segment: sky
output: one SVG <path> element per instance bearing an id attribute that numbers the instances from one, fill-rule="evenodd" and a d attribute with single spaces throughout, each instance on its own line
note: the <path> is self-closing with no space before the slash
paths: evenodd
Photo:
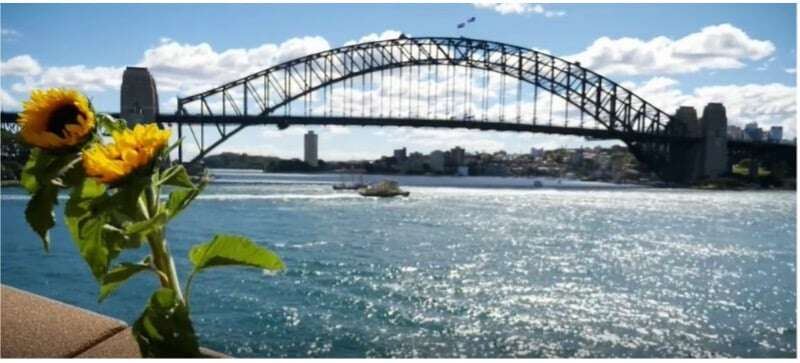
<path id="1" fill-rule="evenodd" d="M 783 125 L 785 139 L 796 135 L 796 4 L 555 4 L 483 3 L 467 4 L 1 4 L 0 103 L 4 111 L 16 111 L 34 88 L 69 87 L 85 91 L 98 111 L 118 112 L 121 75 L 126 66 L 148 66 L 158 86 L 162 113 L 174 112 L 176 98 L 203 91 L 296 57 L 356 42 L 396 37 L 400 32 L 414 36 L 460 36 L 497 41 L 534 49 L 573 60 L 616 81 L 669 113 L 684 104 L 701 109 L 707 102 L 721 102 L 726 106 L 729 124 L 740 125 L 754 121 L 765 127 Z M 319 135 L 319 157 L 326 160 L 374 159 L 402 146 L 421 153 L 461 146 L 471 152 L 504 150 L 518 154 L 539 146 L 545 148 L 607 145 L 615 142 L 588 141 L 577 137 L 541 134 L 386 127 L 292 127 L 283 131 L 265 126 L 247 128 L 215 150 L 303 158 L 303 133 L 314 129 Z M 477 19 L 460 30 L 455 26 L 472 16 Z"/>

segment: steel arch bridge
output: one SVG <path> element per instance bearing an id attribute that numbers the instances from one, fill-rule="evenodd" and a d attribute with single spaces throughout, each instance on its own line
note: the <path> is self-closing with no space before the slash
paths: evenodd
<path id="1" fill-rule="evenodd" d="M 183 128 L 187 126 L 199 152 L 190 162 L 198 161 L 234 135 L 251 125 L 277 124 L 281 129 L 294 124 L 434 127 L 539 132 L 623 140 L 639 160 L 657 172 L 670 160 L 670 147 L 697 140 L 685 134 L 685 123 L 648 102 L 621 85 L 579 64 L 535 50 L 493 41 L 447 37 L 398 38 L 345 46 L 293 59 L 201 93 L 178 99 L 178 110 L 175 116 L 161 121 L 176 122 L 180 138 L 184 136 Z M 204 126 L 196 133 L 192 125 L 213 125 L 217 133 L 215 141 L 206 144 Z M 563 120 L 553 121 L 554 107 L 553 96 L 563 103 Z M 179 159 L 183 161 L 183 150 L 179 149 Z"/>

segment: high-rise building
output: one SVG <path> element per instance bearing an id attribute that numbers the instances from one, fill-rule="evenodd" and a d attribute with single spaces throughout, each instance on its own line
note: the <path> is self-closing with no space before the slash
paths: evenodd
<path id="1" fill-rule="evenodd" d="M 465 159 L 465 149 L 457 146 L 453 148 L 452 148 L 450 152 L 451 152 L 451 156 L 453 161 L 454 166 L 459 166 L 464 165 Z"/>
<path id="2" fill-rule="evenodd" d="M 753 122 L 745 125 L 744 133 L 747 139 L 751 141 L 763 141 L 763 129 L 759 128 L 757 122 Z"/>
<path id="3" fill-rule="evenodd" d="M 768 141 L 771 142 L 776 143 L 780 143 L 782 139 L 783 133 L 783 131 L 782 126 L 772 126 L 767 136 Z"/>
<path id="4" fill-rule="evenodd" d="M 309 165 L 314 167 L 318 166 L 318 135 L 313 132 L 314 131 L 309 131 L 304 137 L 304 161 Z"/>
<path id="5" fill-rule="evenodd" d="M 729 140 L 740 140 L 744 139 L 744 132 L 741 127 L 734 125 L 728 125 L 727 128 L 727 136 Z"/>
<path id="6" fill-rule="evenodd" d="M 429 162 L 430 169 L 435 172 L 443 172 L 445 165 L 445 153 L 439 150 L 437 150 L 430 153 L 428 158 Z"/>
<path id="7" fill-rule="evenodd" d="M 405 161 L 407 157 L 407 154 L 405 146 L 404 148 L 399 149 L 395 149 L 393 153 L 394 158 L 397 163 L 401 163 Z"/>

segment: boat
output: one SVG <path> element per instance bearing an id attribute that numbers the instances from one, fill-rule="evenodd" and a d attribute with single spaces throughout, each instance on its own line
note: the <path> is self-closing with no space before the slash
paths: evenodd
<path id="1" fill-rule="evenodd" d="M 337 184 L 336 184 L 331 187 L 335 190 L 356 190 L 364 188 L 368 186 L 368 185 L 364 183 L 362 175 L 359 180 L 359 182 L 345 183 L 344 182 Z"/>
<path id="2" fill-rule="evenodd" d="M 365 187 L 365 185 L 359 184 L 349 184 L 341 183 L 339 184 L 334 185 L 331 187 L 335 190 L 357 190 Z"/>
<path id="3" fill-rule="evenodd" d="M 379 183 L 368 186 L 364 188 L 359 189 L 358 192 L 361 195 L 367 197 L 389 197 L 402 196 L 406 197 L 410 195 L 410 192 L 401 190 L 399 187 L 397 182 L 388 180 L 384 180 Z"/>

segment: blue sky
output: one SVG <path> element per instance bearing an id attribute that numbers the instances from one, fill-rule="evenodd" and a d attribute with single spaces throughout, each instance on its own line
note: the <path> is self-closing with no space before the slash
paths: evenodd
<path id="1" fill-rule="evenodd" d="M 669 111 L 679 102 L 701 107 L 706 101 L 726 102 L 731 125 L 754 121 L 767 125 L 783 125 L 788 135 L 794 136 L 796 69 L 796 8 L 794 4 L 665 4 L 609 5 L 601 4 L 485 5 L 461 4 L 283 4 L 202 5 L 184 4 L 101 5 L 91 4 L 1 4 L 3 73 L 0 77 L 4 110 L 16 110 L 31 88 L 55 86 L 80 87 L 90 95 L 98 110 L 118 112 L 121 71 L 127 65 L 150 65 L 160 89 L 163 109 L 167 110 L 175 96 L 212 87 L 270 63 L 258 61 L 219 74 L 219 79 L 210 79 L 199 68 L 232 50 L 265 50 L 264 45 L 274 44 L 276 53 L 289 46 L 292 52 L 314 51 L 366 38 L 403 32 L 416 36 L 463 36 L 494 40 L 548 51 L 552 54 L 581 60 L 583 64 L 633 88 L 645 98 Z M 428 151 L 462 145 L 471 151 L 504 149 L 518 153 L 535 146 L 594 145 L 580 139 L 550 135 L 525 135 L 470 131 L 450 131 L 362 128 L 313 128 L 320 133 L 320 156 L 325 159 L 349 159 L 389 154 L 393 148 L 405 146 L 412 150 Z M 302 154 L 302 128 L 280 133 L 269 127 L 249 128 L 220 149 L 299 158 Z M 461 31 L 455 25 L 473 15 L 478 20 Z M 667 50 L 693 54 L 693 61 L 666 54 Z M 665 63 L 657 65 L 647 63 L 647 54 L 657 54 Z"/>

